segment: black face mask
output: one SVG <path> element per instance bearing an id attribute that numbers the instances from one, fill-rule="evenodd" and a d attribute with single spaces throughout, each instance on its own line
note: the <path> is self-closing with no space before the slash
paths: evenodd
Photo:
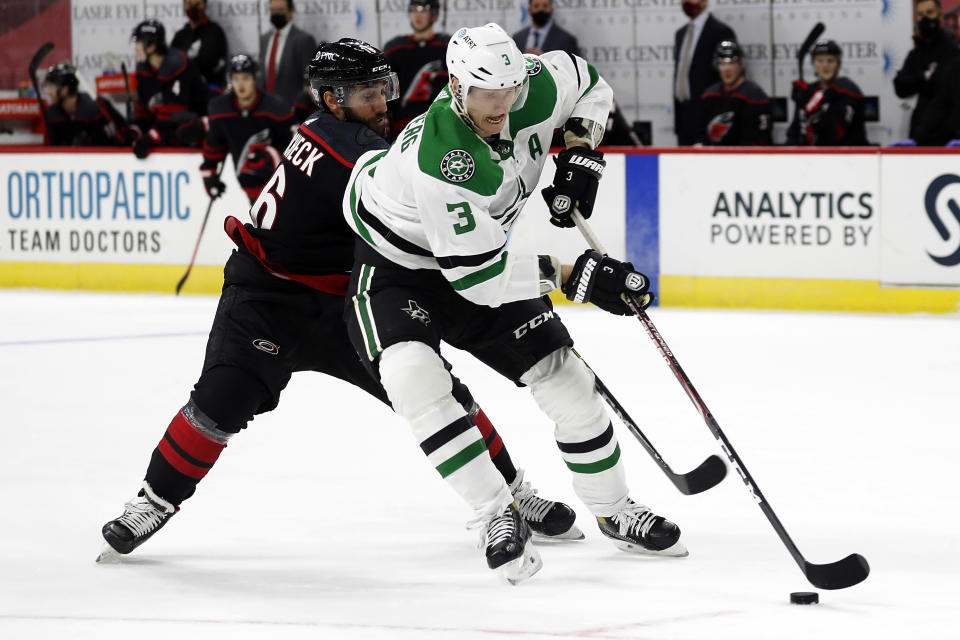
<path id="1" fill-rule="evenodd" d="M 287 16 L 284 14 L 270 14 L 270 20 L 271 24 L 278 30 L 282 29 L 287 23 Z"/>
<path id="2" fill-rule="evenodd" d="M 547 24 L 550 19 L 552 15 L 552 12 L 544 11 L 538 11 L 540 12 L 530 13 L 533 24 L 538 27 L 542 27 Z"/>
<path id="3" fill-rule="evenodd" d="M 940 21 L 934 18 L 924 17 L 917 22 L 918 33 L 922 39 L 930 39 L 935 37 L 939 31 L 940 25 Z"/>

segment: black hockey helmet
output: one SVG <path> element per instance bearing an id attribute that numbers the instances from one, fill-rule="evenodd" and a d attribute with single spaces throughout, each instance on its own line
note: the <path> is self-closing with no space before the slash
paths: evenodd
<path id="1" fill-rule="evenodd" d="M 812 60 L 818 55 L 834 55 L 838 60 L 838 62 L 842 60 L 842 50 L 836 41 L 832 40 L 824 40 L 816 43 L 812 49 L 810 55 Z"/>
<path id="2" fill-rule="evenodd" d="M 228 63 L 227 76 L 237 73 L 248 73 L 255 76 L 259 69 L 258 63 L 250 56 L 246 54 L 237 54 L 232 57 Z"/>
<path id="3" fill-rule="evenodd" d="M 714 52 L 713 61 L 715 68 L 720 60 L 735 60 L 742 63 L 744 57 L 741 47 L 734 41 L 727 40 L 719 42 Z"/>
<path id="4" fill-rule="evenodd" d="M 54 85 L 58 91 L 64 87 L 68 88 L 68 94 L 76 94 L 79 85 L 75 66 L 67 62 L 62 62 L 49 67 L 44 78 L 44 83 Z"/>
<path id="5" fill-rule="evenodd" d="M 428 7 L 434 14 L 438 14 L 440 9 L 440 4 L 439 0 L 409 0 L 409 8 L 413 8 L 415 6 L 424 6 Z"/>
<path id="6" fill-rule="evenodd" d="M 134 29 L 131 37 L 131 41 L 136 42 L 141 42 L 145 47 L 151 44 L 156 45 L 158 51 L 162 51 L 166 50 L 166 44 L 165 29 L 162 23 L 154 19 L 151 19 L 140 22 Z"/>
<path id="7" fill-rule="evenodd" d="M 348 89 L 353 86 L 364 85 L 380 81 L 384 82 L 383 93 L 385 99 L 389 101 L 397 98 L 399 94 L 397 75 L 393 71 L 387 58 L 382 51 L 363 41 L 351 38 L 343 38 L 336 42 L 324 42 L 320 44 L 312 61 L 308 64 L 307 73 L 311 91 L 318 105 L 324 109 L 323 94 L 327 91 L 333 92 L 339 105 L 348 106 Z"/>

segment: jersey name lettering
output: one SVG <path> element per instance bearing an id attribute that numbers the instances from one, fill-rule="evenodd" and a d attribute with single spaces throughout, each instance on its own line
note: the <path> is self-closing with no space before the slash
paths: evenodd
<path id="1" fill-rule="evenodd" d="M 312 178 L 312 173 L 315 162 L 325 155 L 298 132 L 297 132 L 284 152 L 284 157 L 308 176 Z"/>

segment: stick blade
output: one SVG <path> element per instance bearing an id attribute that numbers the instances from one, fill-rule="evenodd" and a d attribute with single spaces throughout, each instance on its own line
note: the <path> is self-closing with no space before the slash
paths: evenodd
<path id="1" fill-rule="evenodd" d="M 46 42 L 38 49 L 29 63 L 29 69 L 32 76 L 35 73 L 41 61 L 53 50 L 54 46 L 53 42 Z"/>
<path id="2" fill-rule="evenodd" d="M 824 32 L 826 27 L 823 22 L 818 22 L 809 33 L 799 49 L 798 50 L 798 60 L 802 60 L 810 49 L 821 36 Z"/>
<path id="3" fill-rule="evenodd" d="M 696 468 L 685 474 L 671 474 L 670 477 L 680 492 L 686 495 L 692 495 L 703 492 L 717 485 L 726 477 L 727 467 L 721 458 L 715 455 L 711 455 Z"/>
<path id="4" fill-rule="evenodd" d="M 819 565 L 806 562 L 804 568 L 804 572 L 809 582 L 819 588 L 827 590 L 843 589 L 858 584 L 867 578 L 870 572 L 869 564 L 865 558 L 858 554 L 852 554 L 834 563 Z"/>

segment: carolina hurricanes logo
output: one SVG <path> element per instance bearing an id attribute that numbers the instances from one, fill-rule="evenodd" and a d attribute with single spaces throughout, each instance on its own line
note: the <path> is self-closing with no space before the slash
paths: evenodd
<path id="1" fill-rule="evenodd" d="M 712 142 L 717 143 L 722 141 L 733 126 L 734 115 L 734 111 L 727 111 L 719 114 L 709 121 L 707 129 L 708 136 Z"/>
<path id="2" fill-rule="evenodd" d="M 277 345 L 268 340 L 262 339 L 257 339 L 252 342 L 254 347 L 271 355 L 278 355 L 279 349 Z"/>

